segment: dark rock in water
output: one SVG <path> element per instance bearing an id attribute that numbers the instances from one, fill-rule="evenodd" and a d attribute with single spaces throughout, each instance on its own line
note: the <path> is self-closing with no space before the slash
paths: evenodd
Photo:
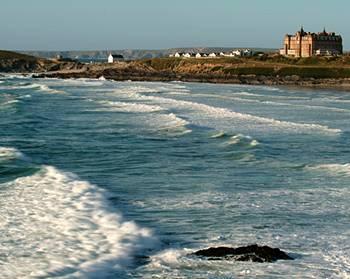
<path id="1" fill-rule="evenodd" d="M 208 260 L 222 260 L 222 259 L 239 261 L 264 262 L 274 262 L 278 260 L 294 260 L 286 253 L 277 248 L 272 248 L 268 246 L 259 246 L 255 244 L 243 247 L 234 248 L 228 247 L 217 247 L 200 250 L 192 254 L 194 255 L 208 258 Z"/>

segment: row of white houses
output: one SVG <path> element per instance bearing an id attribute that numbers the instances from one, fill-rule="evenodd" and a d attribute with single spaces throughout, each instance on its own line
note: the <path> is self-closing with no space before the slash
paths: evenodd
<path id="1" fill-rule="evenodd" d="M 233 50 L 230 52 L 225 52 L 227 53 L 222 52 L 216 53 L 218 52 L 206 53 L 191 53 L 189 52 L 185 53 L 177 52 L 173 54 L 170 54 L 169 57 L 184 58 L 207 58 L 226 57 L 236 57 L 251 56 L 253 55 L 253 51 L 249 49 L 236 49 L 238 50 Z"/>

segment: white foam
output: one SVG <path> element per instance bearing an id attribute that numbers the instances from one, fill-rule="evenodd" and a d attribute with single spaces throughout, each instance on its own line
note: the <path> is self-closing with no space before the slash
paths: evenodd
<path id="1" fill-rule="evenodd" d="M 150 122 L 148 122 L 148 125 L 157 127 L 156 128 L 156 132 L 157 131 L 171 135 L 175 135 L 175 136 L 187 134 L 192 132 L 191 130 L 186 127 L 191 123 L 179 117 L 175 114 L 173 113 L 169 113 L 171 114 L 159 114 L 154 118 L 150 119 Z"/>
<path id="2" fill-rule="evenodd" d="M 239 134 L 232 136 L 225 144 L 226 146 L 237 145 L 242 145 L 252 147 L 254 147 L 260 144 L 259 143 L 257 140 L 253 139 L 249 136 L 247 136 L 240 134 Z"/>
<path id="3" fill-rule="evenodd" d="M 126 94 L 133 99 L 152 101 L 167 107 L 168 108 L 183 108 L 200 112 L 202 117 L 208 115 L 213 119 L 222 119 L 229 118 L 234 121 L 244 122 L 245 126 L 253 126 L 256 128 L 259 126 L 282 129 L 285 131 L 296 133 L 313 133 L 317 132 L 336 133 L 340 133 L 341 129 L 334 129 L 323 125 L 303 123 L 298 123 L 251 115 L 243 113 L 235 112 L 229 109 L 211 106 L 205 104 L 194 102 L 174 99 L 156 96 L 148 96 L 133 92 L 127 91 Z M 124 93 L 126 92 L 118 92 L 119 93 Z"/>
<path id="4" fill-rule="evenodd" d="M 38 89 L 45 92 L 54 93 L 65 93 L 64 91 L 56 90 L 49 87 L 48 85 L 36 83 L 29 83 L 31 84 L 25 83 L 20 83 L 16 86 L 10 86 L 0 87 L 0 89 L 8 89 L 12 90 L 23 89 Z"/>
<path id="5" fill-rule="evenodd" d="M 158 105 L 152 105 L 138 102 L 138 103 L 129 102 L 113 101 L 98 101 L 98 103 L 107 106 L 109 109 L 105 110 L 98 109 L 98 111 L 112 111 L 134 113 L 147 113 L 143 117 L 139 119 L 140 124 L 142 124 L 142 129 L 151 130 L 152 132 L 156 132 L 169 135 L 178 136 L 193 132 L 186 127 L 191 123 L 173 113 L 168 113 L 165 108 Z M 92 98 L 88 100 L 93 101 Z M 136 115 L 134 118 L 137 119 Z"/>
<path id="6" fill-rule="evenodd" d="M 123 217 L 110 207 L 107 193 L 99 188 L 85 181 L 80 180 L 76 175 L 60 171 L 53 167 L 47 166 L 37 173 L 31 176 L 19 178 L 4 185 L 7 190 L 0 192 L 0 278 L 7 278 L 65 277 L 74 278 L 102 278 L 119 271 L 129 264 L 132 257 L 135 253 L 154 246 L 156 242 L 150 230 L 138 226 L 132 222 L 123 220 Z M 17 151 L 11 149 L 2 149 L 3 154 L 12 154 Z"/>
<path id="7" fill-rule="evenodd" d="M 227 135 L 224 131 L 220 131 L 216 133 L 211 136 L 211 138 L 221 138 L 226 136 Z"/>
<path id="8" fill-rule="evenodd" d="M 42 91 L 50 93 L 67 93 L 61 90 L 57 90 L 52 88 L 47 85 L 43 84 L 35 84 Z"/>
<path id="9" fill-rule="evenodd" d="M 346 176 L 350 176 L 350 163 L 346 163 L 348 164 L 323 164 L 311 166 L 306 166 L 306 169 L 309 170 L 324 172 L 326 172 L 331 175 L 337 175 Z"/>
<path id="10" fill-rule="evenodd" d="M 280 277 L 298 274 L 297 278 L 345 278 L 350 275 L 349 247 L 346 243 L 349 236 L 347 225 L 349 188 L 345 184 L 343 188 L 320 187 L 316 186 L 306 189 L 297 189 L 283 186 L 279 189 L 263 189 L 238 192 L 220 191 L 195 192 L 184 195 L 180 193 L 169 196 L 150 197 L 142 200 L 143 204 L 137 204 L 153 212 L 174 210 L 182 213 L 184 209 L 193 214 L 203 215 L 202 221 L 206 222 L 206 216 L 211 216 L 212 212 L 226 212 L 227 216 L 242 216 L 240 225 L 233 224 L 227 217 L 224 230 L 220 229 L 220 224 L 211 219 L 220 230 L 200 230 L 201 238 L 196 238 L 195 244 L 198 249 L 217 246 L 231 246 L 235 247 L 250 243 L 256 243 L 278 247 L 288 252 L 303 256 L 293 261 L 280 261 L 273 264 L 273 275 Z M 176 275 L 186 277 L 184 273 L 188 270 L 194 271 L 192 278 L 217 278 L 218 272 L 226 272 L 236 278 L 239 274 L 242 268 L 247 268 L 250 264 L 254 271 L 267 276 L 272 274 L 267 264 L 261 265 L 254 263 L 248 263 L 217 261 L 209 261 L 187 256 L 190 251 L 175 246 L 176 249 L 169 249 L 151 257 L 151 262 L 147 269 L 151 273 L 165 271 L 164 278 L 172 278 Z M 243 221 L 247 213 L 252 216 L 268 215 L 272 212 L 283 212 L 293 220 L 291 223 L 287 222 L 281 223 L 281 219 L 269 220 L 262 220 L 248 225 Z M 310 230 L 304 226 L 295 226 L 294 223 L 301 215 L 310 216 Z M 266 226 L 266 229 L 254 229 L 254 225 Z M 331 216 L 339 216 L 339 222 L 334 221 Z M 205 276 L 198 275 L 198 271 L 202 271 Z M 214 272 L 213 276 L 208 276 L 208 272 Z M 319 220 L 322 216 L 322 224 L 319 226 Z M 192 231 L 192 227 L 188 230 Z"/>
<path id="11" fill-rule="evenodd" d="M 18 101 L 20 100 L 8 100 L 10 101 L 6 101 L 0 105 L 10 105 L 16 103 L 20 102 Z"/>
<path id="12" fill-rule="evenodd" d="M 23 153 L 16 149 L 17 148 L 5 147 L 0 147 L 0 161 L 12 159 L 26 159 L 26 158 Z"/>
<path id="13" fill-rule="evenodd" d="M 115 101 L 99 101 L 100 104 L 104 105 L 108 105 L 108 106 L 113 108 L 114 111 L 127 112 L 156 112 L 165 110 L 162 107 L 154 105 L 150 105 L 139 103 L 131 103 Z"/>

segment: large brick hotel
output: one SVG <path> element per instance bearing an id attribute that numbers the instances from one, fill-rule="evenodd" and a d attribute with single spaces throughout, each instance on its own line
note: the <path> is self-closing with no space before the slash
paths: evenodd
<path id="1" fill-rule="evenodd" d="M 280 54 L 289 56 L 300 57 L 308 57 L 320 55 L 339 55 L 343 53 L 342 37 L 340 35 L 336 35 L 334 32 L 330 33 L 324 29 L 323 32 L 315 33 L 305 32 L 303 28 L 294 35 L 287 34 L 284 39 L 284 47 L 280 50 Z"/>

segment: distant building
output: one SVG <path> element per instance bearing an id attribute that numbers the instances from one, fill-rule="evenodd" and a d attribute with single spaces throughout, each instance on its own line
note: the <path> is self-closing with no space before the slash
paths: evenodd
<path id="1" fill-rule="evenodd" d="M 181 53 L 177 52 L 175 53 L 169 54 L 169 57 L 186 58 L 212 58 L 227 57 L 246 56 L 252 56 L 254 52 L 250 49 L 242 49 L 244 50 L 239 49 L 235 49 L 230 52 L 221 52 L 201 53 L 202 52 L 194 53 L 189 52 L 185 53 Z"/>
<path id="2" fill-rule="evenodd" d="M 110 53 L 108 57 L 108 63 L 114 63 L 115 61 L 119 61 L 124 59 L 124 57 L 122 55 L 118 54 L 112 54 Z"/>
<path id="3" fill-rule="evenodd" d="M 204 53 L 198 53 L 194 56 L 197 58 L 203 58 L 208 56 L 208 54 Z"/>
<path id="4" fill-rule="evenodd" d="M 336 35 L 334 32 L 328 33 L 324 28 L 323 32 L 315 33 L 305 32 L 303 28 L 294 35 L 286 34 L 284 40 L 284 47 L 280 50 L 280 54 L 282 55 L 298 57 L 309 57 L 319 55 L 339 55 L 343 53 L 343 49 L 342 38 L 340 35 Z"/>
<path id="5" fill-rule="evenodd" d="M 190 58 L 194 55 L 193 54 L 189 53 L 184 53 L 182 56 L 182 57 L 186 58 Z"/>

